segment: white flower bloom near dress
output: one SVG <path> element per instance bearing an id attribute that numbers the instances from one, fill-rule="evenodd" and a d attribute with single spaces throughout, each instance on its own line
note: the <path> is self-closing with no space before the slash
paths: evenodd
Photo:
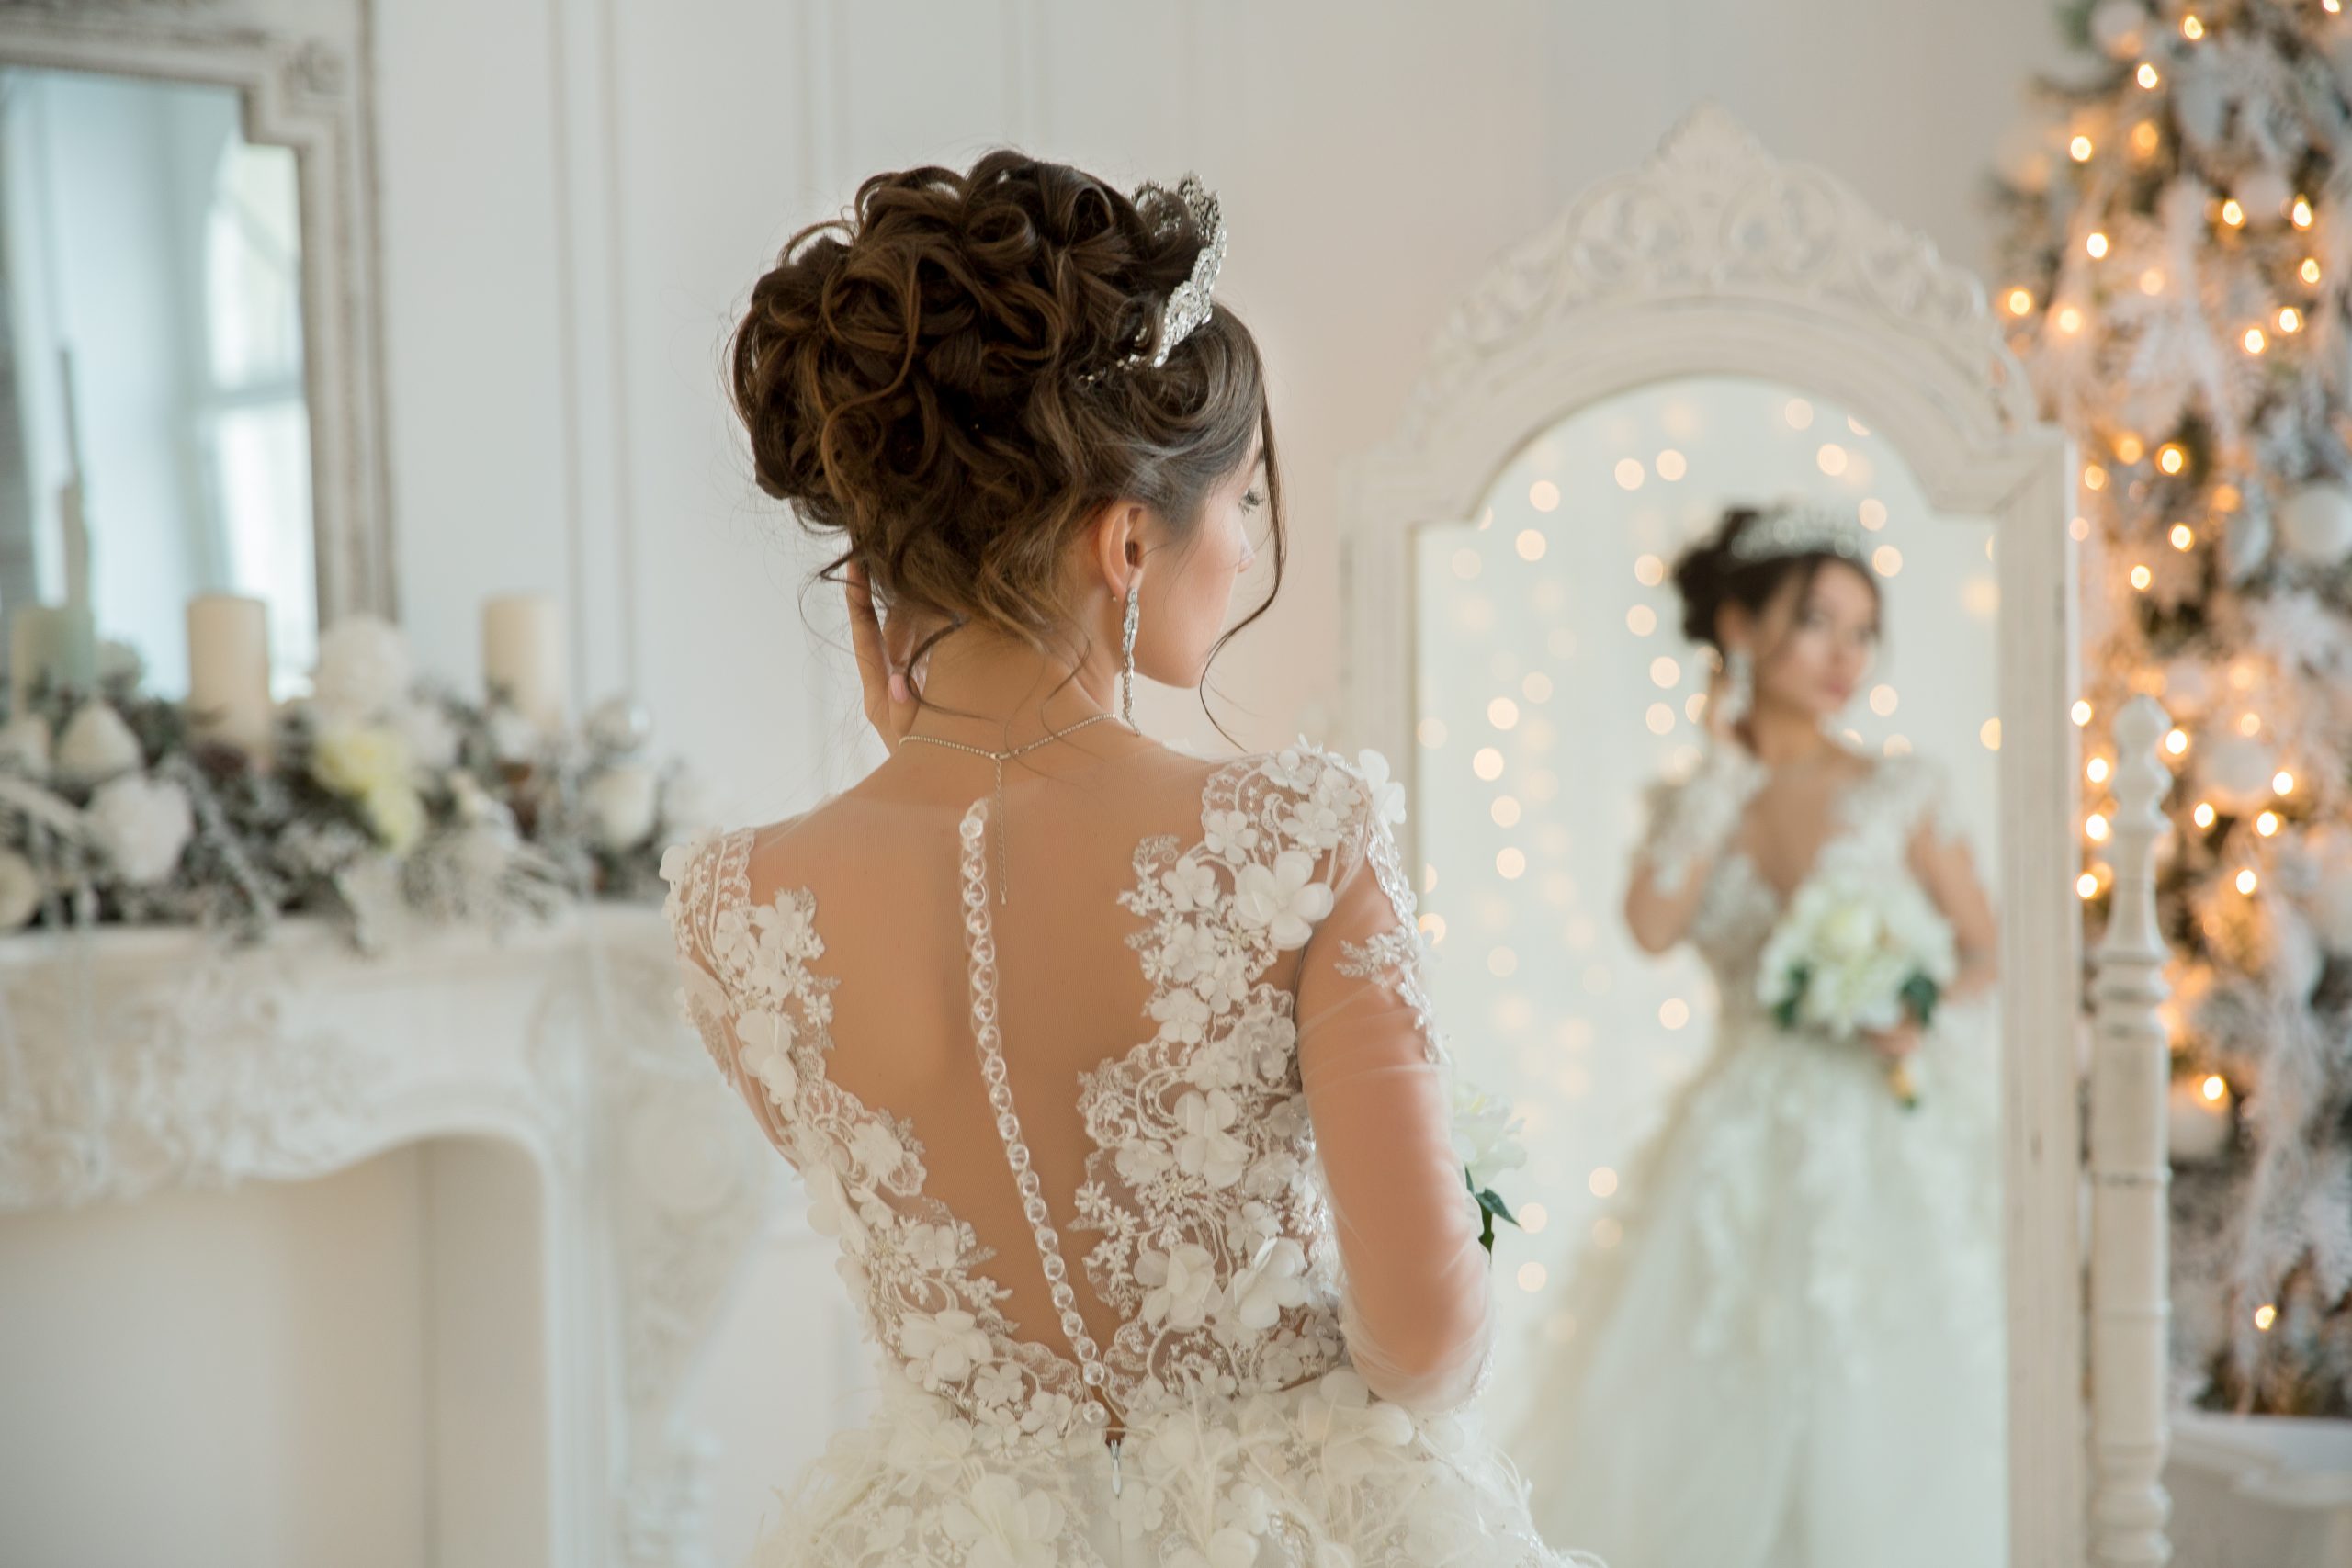
<path id="1" fill-rule="evenodd" d="M 1690 937 L 1709 967 L 1721 1008 L 1713 1048 L 1623 1178 L 1615 1246 L 1589 1245 L 1574 1264 L 1559 1305 L 1574 1328 L 1535 1372 L 1535 1391 L 1508 1447 L 1532 1483 L 1539 1527 L 1575 1526 L 1581 1540 L 1617 1563 L 1671 1568 L 1998 1568 L 2007 1554 L 2004 1326 L 1996 1005 L 1988 995 L 1944 1004 L 1910 1062 L 1919 1108 L 1905 1111 L 1866 1043 L 1776 1025 L 1762 997 L 1758 967 L 1788 906 L 1731 838 L 1759 778 L 1729 759 L 1709 764 L 1690 785 L 1653 795 L 1652 865 L 1711 864 Z M 1941 923 L 1909 873 L 1906 849 L 1941 794 L 1934 765 L 1915 756 L 1881 761 L 1839 800 L 1834 832 L 1794 894 L 1902 883 L 1905 895 L 1860 901 Z M 1949 930 L 1914 934 L 1920 946 L 1949 945 Z M 1830 919 L 1850 901 L 1819 900 Z"/>
<path id="2" fill-rule="evenodd" d="M 767 1523 L 756 1559 L 763 1568 L 1544 1568 L 1582 1559 L 1547 1546 L 1532 1529 L 1524 1483 L 1484 1430 L 1476 1400 L 1494 1375 L 1494 1289 L 1456 1147 L 1449 1055 L 1427 1006 L 1412 899 L 1391 830 L 1403 797 L 1376 756 L 1353 763 L 1307 743 L 1211 765 L 1172 751 L 1151 762 L 1107 761 L 1067 788 L 1007 779 L 1012 897 L 1000 906 L 988 797 L 956 818 L 931 802 L 832 800 L 785 826 L 796 872 L 763 903 L 752 897 L 752 829 L 708 834 L 664 856 L 687 1015 L 771 1140 L 798 1173 L 877 1352 L 880 1401 L 866 1425 L 836 1435 Z"/>

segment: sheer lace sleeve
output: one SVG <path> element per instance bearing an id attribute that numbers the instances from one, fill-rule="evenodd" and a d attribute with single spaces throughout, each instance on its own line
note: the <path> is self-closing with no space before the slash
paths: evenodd
<path id="1" fill-rule="evenodd" d="M 1650 868 L 1657 891 L 1669 897 L 1679 894 L 1691 870 L 1711 861 L 1733 837 L 1747 806 L 1766 781 L 1766 768 L 1744 745 L 1711 744 L 1694 773 L 1679 782 L 1657 781 L 1648 787 L 1648 824 L 1636 858 Z"/>
<path id="2" fill-rule="evenodd" d="M 789 1150 L 782 1112 L 791 1105 L 791 1063 L 780 1045 L 790 1038 L 763 1041 L 755 1059 L 747 1061 L 740 1011 L 729 981 L 748 934 L 748 875 L 744 864 L 752 833 L 709 830 L 665 851 L 660 872 L 670 886 L 663 907 L 674 937 L 680 985 L 676 998 L 684 1019 L 695 1028 L 725 1080 L 738 1091 L 772 1144 Z M 775 1016 L 763 1010 L 760 1021 Z M 772 1022 L 765 1032 L 779 1032 Z"/>
<path id="3" fill-rule="evenodd" d="M 1343 1266 L 1338 1319 L 1355 1367 L 1374 1393 L 1410 1409 L 1432 1413 L 1453 1407 L 1478 1392 L 1494 1342 L 1496 1311 L 1479 1218 L 1453 1136 L 1453 1072 L 1424 988 L 1420 936 L 1392 826 L 1404 818 L 1403 792 L 1377 753 L 1365 752 L 1353 774 L 1363 791 L 1360 809 L 1336 851 L 1331 907 L 1306 944 L 1296 995 L 1297 1047 L 1303 1084 Z"/>

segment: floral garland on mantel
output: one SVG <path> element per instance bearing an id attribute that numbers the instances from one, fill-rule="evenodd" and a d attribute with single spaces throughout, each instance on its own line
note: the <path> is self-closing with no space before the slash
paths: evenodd
<path id="1" fill-rule="evenodd" d="M 269 763 L 236 746 L 199 737 L 188 704 L 142 692 L 143 661 L 128 644 L 106 643 L 94 693 L 43 682 L 0 728 L 0 931 L 106 923 L 190 925 L 259 942 L 283 915 L 322 916 L 365 951 L 379 950 L 404 923 L 469 921 L 501 931 L 594 898 L 658 902 L 662 849 L 706 823 L 701 784 L 680 761 L 657 768 L 646 754 L 651 723 L 642 708 L 619 697 L 598 705 L 579 728 L 548 736 L 498 695 L 477 704 L 439 681 L 413 679 L 409 648 L 400 629 L 374 616 L 350 615 L 322 635 L 311 695 L 278 704 Z"/>

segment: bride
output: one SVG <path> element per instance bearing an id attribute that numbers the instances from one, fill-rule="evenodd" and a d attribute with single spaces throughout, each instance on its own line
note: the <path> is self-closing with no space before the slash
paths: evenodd
<path id="1" fill-rule="evenodd" d="M 1132 725 L 1133 675 L 1199 683 L 1264 516 L 1279 585 L 1285 536 L 1259 348 L 1211 291 L 1227 241 L 1215 199 L 1193 180 L 1125 196 L 1078 170 L 999 151 L 963 174 L 934 166 L 868 178 L 846 219 L 803 231 L 758 285 L 729 347 L 731 388 L 762 486 L 838 547 L 870 717 L 893 750 L 869 776 L 792 819 L 706 835 L 664 859 L 686 1010 L 724 1076 L 800 1178 L 876 1350 L 881 1398 L 866 1426 L 835 1435 L 763 1531 L 763 1564 L 1192 1565 L 1558 1564 L 1532 1527 L 1524 1483 L 1482 1429 L 1474 1401 L 1492 1375 L 1496 1306 L 1476 1212 L 1451 1140 L 1450 1059 L 1425 996 L 1412 894 L 1397 860 L 1401 791 L 1376 753 L 1349 761 L 1308 743 L 1210 762 L 1152 741 Z"/>
<path id="2" fill-rule="evenodd" d="M 1567 1527 L 1612 1561 L 1652 1568 L 1984 1568 L 2006 1554 L 1993 917 L 1964 843 L 1942 816 L 1937 769 L 1915 755 L 1871 760 L 1831 739 L 1824 727 L 1852 697 L 1879 637 L 1880 594 L 1858 531 L 1842 515 L 1785 506 L 1734 509 L 1674 569 L 1686 636 L 1722 655 L 1707 705 L 1709 750 L 1685 782 L 1656 785 L 1624 909 L 1634 940 L 1654 953 L 1690 941 L 1704 957 L 1721 1003 L 1715 1047 L 1628 1174 L 1617 1246 L 1590 1247 L 1566 1287 L 1571 1336 L 1541 1371 L 1512 1450 L 1532 1485 L 1539 1526 Z M 1957 964 L 1927 1028 L 1914 1015 L 1856 1043 L 1782 1027 L 1759 992 L 1759 958 L 1778 917 L 1810 884 L 1911 886 L 1932 906 L 1919 919 L 1951 935 Z"/>

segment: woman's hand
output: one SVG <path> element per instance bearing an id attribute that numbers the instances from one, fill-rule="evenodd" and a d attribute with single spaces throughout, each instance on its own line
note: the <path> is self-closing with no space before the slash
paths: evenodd
<path id="1" fill-rule="evenodd" d="M 1719 650 L 1711 673 L 1705 699 L 1703 721 L 1712 740 L 1718 748 L 1747 744 L 1738 723 L 1745 716 L 1731 712 L 1729 703 L 1731 689 L 1728 652 Z"/>
<path id="2" fill-rule="evenodd" d="M 861 562 L 853 561 L 846 567 L 845 582 L 852 637 L 859 671 L 865 716 L 887 745 L 894 749 L 910 728 L 918 710 L 905 666 L 905 658 L 914 640 L 899 616 L 887 634 L 876 608 L 870 584 Z"/>
<path id="3" fill-rule="evenodd" d="M 1862 1032 L 1864 1039 L 1889 1063 L 1898 1063 L 1917 1050 L 1921 1042 L 1921 1031 L 1915 1018 L 1906 1017 L 1901 1023 L 1889 1030 Z"/>

